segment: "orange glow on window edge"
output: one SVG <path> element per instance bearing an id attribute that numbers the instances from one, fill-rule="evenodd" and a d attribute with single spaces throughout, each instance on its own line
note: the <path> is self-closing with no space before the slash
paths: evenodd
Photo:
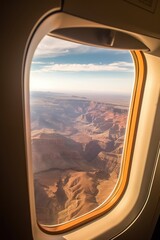
<path id="1" fill-rule="evenodd" d="M 130 169 L 133 150 L 136 133 L 139 114 L 141 106 L 141 100 L 144 84 L 145 74 L 144 76 L 145 63 L 143 55 L 140 51 L 131 51 L 134 60 L 135 66 L 135 80 L 132 98 L 130 105 L 130 109 L 128 119 L 128 125 L 126 133 L 126 137 L 124 147 L 122 163 L 120 175 L 118 181 L 114 190 L 110 197 L 104 203 L 94 210 L 68 222 L 58 225 L 50 226 L 37 223 L 40 229 L 44 232 L 50 234 L 56 234 L 61 233 L 74 228 L 90 221 L 94 219 L 103 215 L 113 208 L 118 202 L 122 196 L 126 188 L 129 176 Z"/>

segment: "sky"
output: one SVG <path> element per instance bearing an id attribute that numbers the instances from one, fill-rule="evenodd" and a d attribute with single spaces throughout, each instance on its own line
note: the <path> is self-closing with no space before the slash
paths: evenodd
<path id="1" fill-rule="evenodd" d="M 81 92 L 86 93 L 110 93 L 131 95 L 134 81 L 134 67 L 133 60 L 129 51 L 121 50 L 114 50 L 110 49 L 93 47 L 75 43 L 47 36 L 45 36 L 36 48 L 32 61 L 30 73 L 30 91 L 45 91 L 62 92 L 77 93 Z"/>

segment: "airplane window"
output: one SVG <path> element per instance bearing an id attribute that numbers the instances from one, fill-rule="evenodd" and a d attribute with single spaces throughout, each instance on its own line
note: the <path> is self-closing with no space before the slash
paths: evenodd
<path id="1" fill-rule="evenodd" d="M 32 161 L 34 181 L 35 207 L 36 211 L 37 221 L 41 226 L 55 227 L 76 221 L 81 222 L 82 218 L 98 213 L 99 209 L 103 208 L 114 194 L 121 177 L 123 169 L 124 153 L 126 145 L 125 141 L 130 112 L 131 98 L 134 86 L 135 70 L 132 56 L 129 51 L 119 50 L 109 50 L 92 46 L 83 45 L 47 36 L 45 36 L 39 44 L 33 56 L 30 73 L 30 113 Z"/>

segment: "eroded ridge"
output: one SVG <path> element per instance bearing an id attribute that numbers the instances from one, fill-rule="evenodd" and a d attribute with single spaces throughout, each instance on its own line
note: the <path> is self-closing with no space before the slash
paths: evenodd
<path id="1" fill-rule="evenodd" d="M 124 140 L 128 111 L 128 103 L 120 102 L 116 104 L 117 98 L 113 101 L 108 103 L 105 99 L 100 101 L 95 98 L 87 97 L 72 96 L 65 94 L 50 93 L 46 94 L 35 92 L 31 94 L 31 115 L 32 137 L 32 150 L 33 168 L 37 218 L 39 223 L 44 224 L 54 225 L 66 222 L 82 215 L 96 208 L 106 200 L 113 190 L 116 184 L 120 169 Z"/>

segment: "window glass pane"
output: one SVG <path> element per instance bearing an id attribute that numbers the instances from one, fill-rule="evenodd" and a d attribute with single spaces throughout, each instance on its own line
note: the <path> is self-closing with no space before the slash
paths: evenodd
<path id="1" fill-rule="evenodd" d="M 132 58 L 129 51 L 115 50 L 110 50 L 82 45 L 46 36 L 39 44 L 34 54 L 31 67 L 30 76 L 30 103 L 32 160 L 34 180 L 35 203 L 37 219 L 40 224 L 55 225 L 67 222 L 83 215 L 95 209 L 105 202 L 114 190 L 120 173 L 127 120 L 130 101 L 134 80 L 134 66 Z"/>

